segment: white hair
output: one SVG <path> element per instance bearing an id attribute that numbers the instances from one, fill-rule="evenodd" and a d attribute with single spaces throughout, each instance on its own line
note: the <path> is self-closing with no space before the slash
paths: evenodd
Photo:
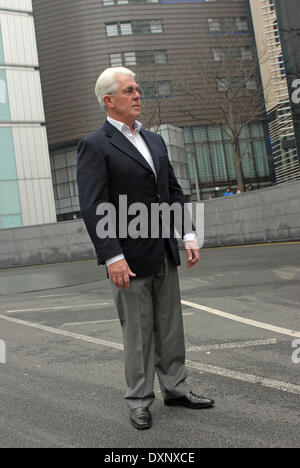
<path id="1" fill-rule="evenodd" d="M 127 68 L 123 67 L 115 67 L 113 68 L 109 68 L 104 71 L 99 77 L 96 83 L 95 89 L 95 93 L 98 100 L 102 109 L 106 110 L 104 99 L 103 99 L 106 94 L 110 94 L 116 92 L 119 86 L 116 81 L 116 76 L 120 74 L 126 75 L 135 78 L 136 74 Z"/>

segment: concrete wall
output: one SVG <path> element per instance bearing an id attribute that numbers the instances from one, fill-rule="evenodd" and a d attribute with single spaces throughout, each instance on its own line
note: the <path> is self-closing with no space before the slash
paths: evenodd
<path id="1" fill-rule="evenodd" d="M 237 245 L 241 244 L 300 240 L 300 182 L 294 182 L 271 187 L 266 189 L 205 202 L 205 246 Z"/>
<path id="2" fill-rule="evenodd" d="M 94 250 L 82 220 L 51 224 L 30 227 L 26 227 L 13 229 L 0 230 L 0 268 L 21 265 L 34 265 L 90 258 L 94 257 Z"/>
<path id="3" fill-rule="evenodd" d="M 205 202 L 205 247 L 253 243 L 300 240 L 300 182 L 293 182 L 262 190 Z M 30 265 L 59 262 L 91 258 L 95 257 L 93 248 L 83 222 L 80 220 L 39 226 L 0 230 L 0 268 L 23 265 Z"/>

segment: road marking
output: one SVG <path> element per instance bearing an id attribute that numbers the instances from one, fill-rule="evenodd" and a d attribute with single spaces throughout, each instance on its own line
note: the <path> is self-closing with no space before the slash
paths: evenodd
<path id="1" fill-rule="evenodd" d="M 90 307 L 93 308 L 97 308 L 103 306 L 109 305 L 108 301 L 103 303 L 90 304 L 76 305 L 65 306 L 51 307 L 40 308 L 30 309 L 8 310 L 5 312 L 7 313 L 12 313 L 31 312 L 36 312 L 47 311 L 56 310 L 77 309 L 85 309 Z"/>
<path id="2" fill-rule="evenodd" d="M 182 300 L 181 303 L 186 306 L 200 310 L 206 312 L 232 320 L 259 328 L 268 330 L 277 333 L 300 338 L 300 332 L 275 326 L 265 323 L 256 321 L 235 315 L 231 314 L 215 309 L 187 301 Z"/>
<path id="3" fill-rule="evenodd" d="M 76 326 L 93 324 L 110 323 L 118 322 L 119 324 L 119 319 L 104 319 L 102 320 L 93 321 L 79 322 L 75 322 L 65 323 L 61 325 L 63 326 Z M 183 316 L 190 316 L 194 315 L 194 312 L 186 312 L 188 313 L 183 313 Z"/>
<path id="4" fill-rule="evenodd" d="M 280 381 L 265 378 L 249 374 L 222 368 L 206 364 L 199 363 L 194 361 L 186 361 L 186 365 L 191 368 L 205 372 L 214 374 L 242 381 L 253 384 L 260 384 L 263 386 L 282 391 L 295 394 L 300 395 L 300 386 Z"/>
<path id="5" fill-rule="evenodd" d="M 5 312 L 9 314 L 12 313 L 34 312 L 51 311 L 59 310 L 74 309 L 98 308 L 102 306 L 113 305 L 108 302 L 107 302 L 102 303 L 89 304 L 77 305 L 64 306 L 50 307 L 38 308 L 30 309 L 26 309 L 6 310 Z M 182 314 L 184 315 L 182 316 L 190 316 L 194 314 L 194 312 L 187 312 Z M 96 322 L 85 322 L 88 323 L 98 323 Z M 78 322 L 78 324 L 82 323 L 84 322 Z"/>
<path id="6" fill-rule="evenodd" d="M 0 315 L 0 319 L 6 320 L 6 321 L 26 326 L 32 328 L 59 335 L 72 338 L 90 343 L 93 343 L 121 350 L 123 350 L 123 345 L 118 343 L 100 339 L 87 336 L 51 327 L 42 325 L 43 324 L 34 323 L 22 320 L 16 318 L 3 315 Z"/>
<path id="7" fill-rule="evenodd" d="M 56 297 L 67 296 L 80 295 L 80 293 L 70 293 L 66 294 L 58 294 L 50 295 L 36 296 L 39 298 L 49 298 Z"/>
<path id="8" fill-rule="evenodd" d="M 96 324 L 107 323 L 120 322 L 119 319 L 108 319 L 106 320 L 91 321 L 81 322 L 77 322 L 65 323 L 61 325 L 64 326 L 74 326 L 87 325 L 92 324 L 90 325 Z"/>
<path id="9" fill-rule="evenodd" d="M 286 392 L 300 395 L 300 386 L 291 384 L 284 382 L 269 379 L 240 372 L 213 366 L 206 364 L 193 361 L 186 361 L 187 366 L 202 372 L 206 372 L 254 384 L 260 384 L 267 387 Z M 69 331 L 65 331 L 60 329 L 46 326 L 37 323 L 33 323 L 4 315 L 0 315 L 0 319 L 17 324 L 62 336 L 71 338 L 112 348 L 124 351 L 123 345 L 119 343 L 108 341 L 74 333 Z"/>
<path id="10" fill-rule="evenodd" d="M 229 349 L 240 348 L 256 346 L 260 346 L 272 344 L 276 344 L 278 340 L 274 339 L 268 339 L 266 340 L 255 340 L 243 342 L 231 343 L 227 343 L 211 345 L 198 346 L 194 346 L 187 349 L 187 352 L 200 351 L 218 350 L 221 349 Z"/>
<path id="11" fill-rule="evenodd" d="M 118 322 L 119 324 L 119 319 L 104 319 L 102 320 L 91 321 L 81 322 L 75 322 L 65 323 L 61 325 L 63 326 L 76 326 L 93 324 L 110 323 Z M 194 315 L 194 312 L 190 312 L 186 313 L 183 313 L 183 316 L 190 316 Z"/>

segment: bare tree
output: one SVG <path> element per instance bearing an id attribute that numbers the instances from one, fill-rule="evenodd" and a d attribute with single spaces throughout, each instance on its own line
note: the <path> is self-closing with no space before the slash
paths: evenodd
<path id="1" fill-rule="evenodd" d="M 255 45 L 249 45 L 249 39 L 235 34 L 230 34 L 225 37 L 214 37 L 206 48 L 199 50 L 200 55 L 182 64 L 182 68 L 184 67 L 186 78 L 181 77 L 177 74 L 178 93 L 185 97 L 180 103 L 181 110 L 193 120 L 205 124 L 210 123 L 216 125 L 222 125 L 234 148 L 234 162 L 239 189 L 244 192 L 244 181 L 242 167 L 242 160 L 247 151 L 246 147 L 241 151 L 239 142 L 242 130 L 255 120 L 263 120 L 265 113 L 262 84 L 259 75 L 259 66 L 264 61 L 264 57 L 258 58 Z M 204 109 L 210 110 L 204 113 Z"/>
<path id="2" fill-rule="evenodd" d="M 169 87 L 169 80 L 166 80 L 163 73 L 163 69 L 156 69 L 156 72 L 149 68 L 149 69 L 139 73 L 138 76 L 138 80 L 143 92 L 142 97 L 143 103 L 142 107 L 143 121 L 146 128 L 150 129 L 156 133 L 161 125 L 166 122 L 166 117 L 170 111 L 170 99 L 171 90 Z"/>

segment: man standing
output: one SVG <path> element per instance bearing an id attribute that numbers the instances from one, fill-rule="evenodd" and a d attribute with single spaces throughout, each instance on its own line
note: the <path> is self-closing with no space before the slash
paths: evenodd
<path id="1" fill-rule="evenodd" d="M 168 203 L 179 203 L 184 209 L 184 195 L 177 181 L 168 157 L 166 145 L 159 135 L 143 130 L 141 125 L 136 119 L 141 115 L 141 91 L 135 80 L 135 74 L 126 68 L 111 68 L 104 71 L 97 80 L 95 91 L 101 106 L 107 113 L 107 120 L 101 129 L 83 139 L 78 145 L 78 177 L 79 193 L 82 215 L 96 251 L 99 264 L 105 264 L 112 284 L 113 293 L 123 332 L 124 344 L 125 373 L 127 386 L 126 399 L 130 409 L 130 422 L 136 429 L 147 429 L 151 427 L 152 421 L 149 409 L 155 398 L 153 390 L 155 371 L 158 377 L 165 405 L 170 406 L 180 405 L 195 409 L 208 408 L 214 405 L 213 400 L 193 394 L 186 381 L 185 352 L 181 303 L 177 267 L 180 263 L 177 241 L 173 233 L 167 239 L 160 236 L 124 236 L 124 225 L 116 225 L 116 236 L 101 237 L 97 236 L 97 223 L 104 217 L 100 206 L 109 202 L 115 207 L 117 221 L 125 208 L 120 204 L 120 195 L 126 195 L 128 205 L 139 202 L 144 204 L 150 214 L 153 204 Z M 183 232 L 188 267 L 194 266 L 199 261 L 199 250 L 195 232 Z"/>

